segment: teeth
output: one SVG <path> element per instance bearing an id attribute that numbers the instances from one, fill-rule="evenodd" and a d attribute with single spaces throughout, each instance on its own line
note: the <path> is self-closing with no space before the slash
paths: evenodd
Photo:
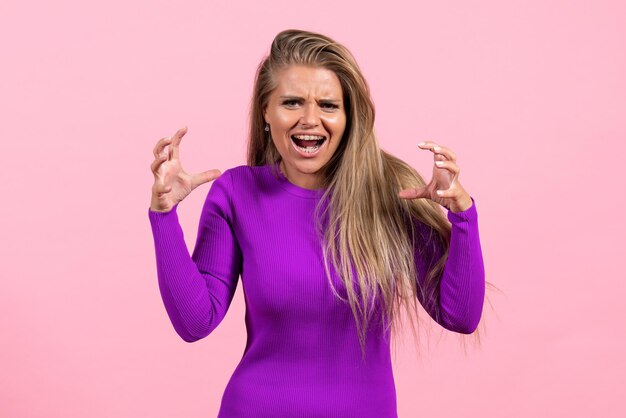
<path id="1" fill-rule="evenodd" d="M 318 144 L 317 146 L 304 148 L 294 144 L 297 148 L 303 152 L 308 153 L 312 153 L 316 151 L 316 150 L 321 147 Z"/>
<path id="2" fill-rule="evenodd" d="M 293 137 L 302 140 L 320 140 L 324 138 L 323 136 L 302 135 L 301 135 L 293 135 Z"/>

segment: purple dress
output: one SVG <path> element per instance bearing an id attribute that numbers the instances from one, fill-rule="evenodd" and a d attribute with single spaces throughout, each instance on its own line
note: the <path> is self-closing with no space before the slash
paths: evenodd
<path id="1" fill-rule="evenodd" d="M 354 318 L 350 307 L 335 297 L 328 283 L 324 268 L 321 244 L 316 237 L 313 219 L 314 209 L 324 190 L 307 190 L 291 183 L 280 172 L 277 180 L 268 166 L 240 166 L 226 170 L 212 183 L 202 210 L 196 244 L 191 257 L 186 245 L 175 207 L 168 213 L 148 211 L 154 239 L 159 287 L 165 307 L 174 328 L 183 340 L 191 342 L 204 338 L 216 328 L 227 313 L 240 277 L 245 295 L 247 340 L 243 355 L 223 393 L 219 417 L 308 417 L 375 418 L 397 417 L 396 396 L 391 360 L 389 335 L 377 323 L 371 323 L 367 334 L 366 357 L 363 362 Z M 448 330 L 463 333 L 473 333 L 481 317 L 485 287 L 484 269 L 479 238 L 476 206 L 472 197 L 472 206 L 465 211 L 446 215 L 452 224 L 450 249 L 440 286 L 437 319 L 432 309 L 428 313 Z M 422 252 L 415 250 L 416 269 L 423 273 L 435 255 L 435 246 L 424 246 Z M 345 288 L 331 265 L 331 276 L 338 292 L 345 297 Z"/>

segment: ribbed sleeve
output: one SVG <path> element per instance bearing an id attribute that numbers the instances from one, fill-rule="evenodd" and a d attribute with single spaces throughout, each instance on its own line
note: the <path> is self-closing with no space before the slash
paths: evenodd
<path id="1" fill-rule="evenodd" d="M 478 218 L 475 201 L 472 196 L 472 206 L 461 212 L 448 211 L 447 217 L 451 224 L 451 233 L 449 253 L 442 275 L 436 299 L 437 307 L 424 302 L 423 298 L 419 298 L 421 303 L 434 320 L 447 329 L 456 332 L 467 334 L 474 332 L 480 320 L 484 303 L 485 285 L 485 274 L 478 227 Z M 416 250 L 416 265 L 422 288 L 426 271 L 442 254 L 440 247 L 433 242 L 428 245 L 424 245 Z M 422 228 L 422 243 L 426 238 Z"/>
<path id="2" fill-rule="evenodd" d="M 174 328 L 183 340 L 191 342 L 204 338 L 216 328 L 224 317 L 233 298 L 241 268 L 241 253 L 232 230 L 230 222 L 231 211 L 227 188 L 229 186 L 228 175 L 225 173 L 212 183 L 204 205 L 200 220 L 196 245 L 192 256 L 190 256 L 178 218 L 176 205 L 168 212 L 148 211 L 154 240 L 159 287 L 164 305 Z"/>

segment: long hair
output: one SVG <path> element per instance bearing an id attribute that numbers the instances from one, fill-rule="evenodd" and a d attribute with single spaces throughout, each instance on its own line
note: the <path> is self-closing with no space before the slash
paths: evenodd
<path id="1" fill-rule="evenodd" d="M 367 330 L 376 310 L 371 301 L 383 304 L 376 319 L 384 321 L 385 330 L 396 334 L 401 328 L 400 309 L 405 307 L 415 337 L 417 328 L 412 313 L 417 317 L 417 298 L 438 317 L 438 290 L 450 243 L 451 225 L 438 204 L 428 199 L 403 200 L 396 195 L 401 189 L 425 185 L 423 178 L 411 166 L 380 148 L 374 130 L 375 110 L 368 85 L 356 61 L 348 49 L 327 36 L 302 30 L 289 29 L 281 32 L 273 40 L 269 55 L 263 59 L 257 69 L 250 109 L 250 126 L 247 159 L 248 166 L 271 165 L 275 168 L 282 158 L 265 129 L 263 114 L 271 93 L 277 86 L 277 74 L 286 67 L 292 65 L 307 65 L 325 68 L 335 72 L 341 84 L 346 113 L 346 126 L 343 138 L 333 156 L 320 170 L 322 184 L 326 189 L 315 210 L 316 229 L 322 245 L 326 275 L 335 295 L 350 305 L 357 326 L 362 352 L 364 357 Z M 430 261 L 429 269 L 420 287 L 414 262 L 415 250 L 421 245 L 430 245 L 439 250 L 440 258 Z M 333 286 L 329 270 L 329 259 L 339 274 L 346 288 L 348 299 L 342 298 Z M 420 236 L 412 227 L 416 220 L 427 226 L 428 234 Z"/>

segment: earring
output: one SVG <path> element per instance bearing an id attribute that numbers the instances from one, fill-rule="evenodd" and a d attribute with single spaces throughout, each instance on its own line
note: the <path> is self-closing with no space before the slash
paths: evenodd
<path id="1" fill-rule="evenodd" d="M 269 124 L 266 123 L 264 130 L 267 132 L 269 132 L 270 128 L 269 129 Z"/>

